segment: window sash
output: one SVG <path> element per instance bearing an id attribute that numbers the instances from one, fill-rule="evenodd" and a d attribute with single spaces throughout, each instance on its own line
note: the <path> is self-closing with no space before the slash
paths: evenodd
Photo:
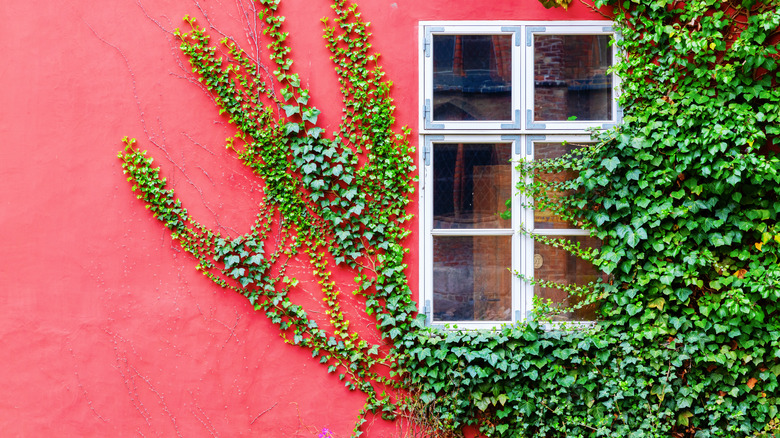
<path id="1" fill-rule="evenodd" d="M 421 301 L 430 325 L 438 326 L 446 324 L 455 325 L 461 328 L 488 328 L 505 323 L 517 322 L 519 316 L 517 312 L 525 308 L 525 303 L 521 301 L 520 290 L 525 287 L 520 279 L 512 274 L 510 280 L 510 318 L 492 321 L 449 320 L 443 321 L 434 319 L 436 303 L 434 299 L 434 239 L 450 237 L 506 236 L 511 239 L 510 248 L 511 261 L 509 267 L 513 272 L 521 269 L 520 262 L 521 258 L 517 256 L 522 250 L 522 237 L 516 232 L 522 219 L 516 215 L 513 208 L 509 228 L 434 228 L 434 169 L 436 165 L 435 152 L 436 145 L 449 144 L 506 144 L 510 150 L 512 162 L 515 162 L 520 157 L 519 138 L 508 139 L 499 135 L 438 135 L 435 140 L 425 142 L 430 151 L 423 153 L 429 157 L 421 161 L 424 165 L 424 178 L 423 185 L 426 190 L 421 190 L 423 214 L 421 248 L 425 258 L 422 278 L 424 297 Z M 518 196 L 515 182 L 520 178 L 514 164 L 506 163 L 510 168 L 510 194 L 514 206 Z"/>
<path id="2" fill-rule="evenodd" d="M 616 37 L 610 21 L 547 22 L 541 21 L 516 22 L 510 21 L 504 22 L 468 21 L 470 22 L 421 22 L 420 33 L 422 51 L 420 56 L 421 80 L 421 103 L 420 132 L 424 133 L 445 131 L 470 132 L 500 131 L 549 132 L 583 131 L 590 128 L 609 128 L 618 123 L 622 115 L 617 103 L 617 91 L 619 87 L 619 78 L 610 72 L 611 82 L 610 119 L 585 121 L 560 121 L 536 120 L 534 116 L 534 40 L 535 36 L 556 35 L 608 35 Z M 434 114 L 434 37 L 445 35 L 507 35 L 512 37 L 512 49 L 511 120 L 460 121 L 436 120 Z M 616 58 L 614 47 L 611 47 L 610 62 L 613 66 Z"/>
<path id="3" fill-rule="evenodd" d="M 494 328 L 501 324 L 525 321 L 532 310 L 534 287 L 513 274 L 511 278 L 511 311 L 508 319 L 498 321 L 434 320 L 433 247 L 435 238 L 491 236 L 511 236 L 511 270 L 533 278 L 534 270 L 534 240 L 516 231 L 525 223 L 529 233 L 553 237 L 588 236 L 588 231 L 574 228 L 535 228 L 533 210 L 519 207 L 526 200 L 518 195 L 516 187 L 519 175 L 512 165 L 511 176 L 512 215 L 510 228 L 434 228 L 433 213 L 435 149 L 437 144 L 474 143 L 511 143 L 512 160 L 533 160 L 537 143 L 587 142 L 591 140 L 587 128 L 607 128 L 620 121 L 621 114 L 616 102 L 619 79 L 613 75 L 610 93 L 611 117 L 607 120 L 575 121 L 542 121 L 533 119 L 534 99 L 534 38 L 538 35 L 614 35 L 609 21 L 559 22 L 501 22 L 471 21 L 466 22 L 421 22 L 420 83 L 420 143 L 420 166 L 422 174 L 420 195 L 420 247 L 422 258 L 420 277 L 420 310 L 426 314 L 428 324 L 435 326 L 447 325 L 464 329 L 485 329 Z M 433 120 L 433 87 L 434 37 L 438 35 L 512 35 L 512 77 L 511 94 L 512 120 L 465 121 Z M 570 321 L 566 324 L 591 324 L 587 322 Z M 614 65 L 615 53 L 612 49 L 610 64 Z"/>
<path id="4" fill-rule="evenodd" d="M 610 111 L 611 117 L 602 120 L 574 121 L 547 120 L 537 119 L 535 113 L 535 82 L 534 74 L 526 74 L 523 89 L 528 90 L 525 94 L 524 106 L 525 124 L 525 129 L 535 131 L 564 130 L 585 130 L 591 128 L 600 128 L 607 129 L 613 127 L 621 117 L 621 112 L 617 103 L 617 92 L 619 85 L 619 78 L 612 73 L 608 73 L 611 79 L 610 96 Z M 610 22 L 593 25 L 562 25 L 530 26 L 526 28 L 526 47 L 524 63 L 533 67 L 535 55 L 535 41 L 537 36 L 592 35 L 615 35 Z M 614 65 L 616 58 L 615 46 L 611 46 L 610 65 Z"/>
<path id="5" fill-rule="evenodd" d="M 490 26 L 478 25 L 455 25 L 441 26 L 434 25 L 430 26 L 423 26 L 423 44 L 424 48 L 422 56 L 424 74 L 423 78 L 424 102 L 422 126 L 427 130 L 464 129 L 464 130 L 511 129 L 519 126 L 521 114 L 518 109 L 521 105 L 519 92 L 522 82 L 522 53 L 518 50 L 520 38 L 516 30 L 494 25 Z M 434 42 L 436 36 L 447 36 L 511 36 L 511 90 L 510 119 L 502 120 L 467 121 L 463 120 L 455 121 L 436 120 L 434 112 Z"/>

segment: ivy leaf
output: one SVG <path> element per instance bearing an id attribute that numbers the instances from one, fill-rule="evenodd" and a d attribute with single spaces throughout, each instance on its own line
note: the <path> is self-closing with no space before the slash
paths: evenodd
<path id="1" fill-rule="evenodd" d="M 651 395 L 655 395 L 657 396 L 659 401 L 663 401 L 665 397 L 664 388 L 660 385 L 655 385 L 651 388 L 650 393 Z"/>
<path id="2" fill-rule="evenodd" d="M 686 302 L 693 292 L 690 288 L 680 288 L 675 291 L 675 294 L 680 301 L 684 303 Z M 663 309 L 658 309 L 661 310 Z"/>
<path id="3" fill-rule="evenodd" d="M 231 255 L 225 258 L 225 267 L 226 269 L 231 267 L 239 263 L 241 258 L 237 255 Z"/>
<path id="4" fill-rule="evenodd" d="M 260 254 L 256 254 L 246 259 L 246 264 L 253 265 L 258 265 L 262 264 L 264 257 Z"/>
<path id="5" fill-rule="evenodd" d="M 304 121 L 307 121 L 313 124 L 316 124 L 320 110 L 315 108 L 308 108 L 302 113 L 302 117 Z"/>
<path id="6" fill-rule="evenodd" d="M 573 386 L 576 380 L 576 376 L 572 375 L 566 375 L 558 380 L 559 385 L 562 387 L 567 388 Z"/>
<path id="7" fill-rule="evenodd" d="M 689 419 L 693 417 L 695 415 L 694 414 L 687 410 L 678 414 L 677 423 L 678 425 L 685 426 L 689 426 Z"/>
<path id="8" fill-rule="evenodd" d="M 236 279 L 240 278 L 241 277 L 245 274 L 245 269 L 243 268 L 235 268 L 228 274 L 232 277 Z"/>
<path id="9" fill-rule="evenodd" d="M 569 348 L 567 349 L 561 348 L 553 350 L 553 354 L 554 356 L 562 360 L 566 360 L 567 359 L 572 355 L 576 353 L 576 350 Z"/>
<path id="10" fill-rule="evenodd" d="M 639 244 L 640 240 L 638 234 L 634 233 L 634 231 L 630 229 L 629 229 L 627 233 L 626 240 L 627 244 L 633 248 L 637 246 Z"/>
<path id="11" fill-rule="evenodd" d="M 662 311 L 665 304 L 665 298 L 661 297 L 660 297 L 653 300 L 648 304 L 648 308 L 655 308 L 661 311 Z"/>
<path id="12" fill-rule="evenodd" d="M 291 117 L 291 116 L 299 113 L 300 109 L 297 105 L 282 105 L 282 109 L 284 110 L 287 117 Z"/>
<path id="13" fill-rule="evenodd" d="M 613 172 L 618 165 L 620 164 L 620 160 L 616 157 L 610 157 L 612 158 L 602 160 L 601 165 L 603 167 L 609 171 L 609 172 Z"/>
<path id="14" fill-rule="evenodd" d="M 310 128 L 307 132 L 308 135 L 314 138 L 319 138 L 321 134 L 323 131 L 323 129 L 318 127 L 312 127 L 314 128 Z"/>
<path id="15" fill-rule="evenodd" d="M 518 406 L 520 412 L 527 416 L 532 415 L 536 411 L 537 407 L 536 403 L 532 399 L 527 398 L 520 402 Z"/>
<path id="16" fill-rule="evenodd" d="M 288 135 L 292 133 L 299 133 L 300 131 L 300 124 L 291 122 L 286 124 L 285 125 L 285 134 Z"/>

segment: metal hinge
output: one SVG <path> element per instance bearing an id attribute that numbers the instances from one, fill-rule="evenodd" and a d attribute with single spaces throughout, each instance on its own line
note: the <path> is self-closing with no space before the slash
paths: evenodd
<path id="1" fill-rule="evenodd" d="M 426 300 L 424 305 L 423 308 L 423 312 L 426 318 L 426 325 L 431 325 L 432 321 L 432 311 L 431 302 L 430 300 Z"/>

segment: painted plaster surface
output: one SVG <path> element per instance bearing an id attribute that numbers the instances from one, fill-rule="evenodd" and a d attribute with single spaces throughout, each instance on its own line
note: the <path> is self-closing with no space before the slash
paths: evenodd
<path id="1" fill-rule="evenodd" d="M 283 343 L 274 327 L 242 297 L 220 288 L 194 270 L 194 262 L 177 246 L 132 193 L 116 156 L 123 136 L 136 137 L 142 149 L 148 149 L 190 212 L 203 224 L 235 236 L 248 230 L 262 193 L 256 179 L 223 145 L 233 131 L 191 75 L 171 33 L 188 13 L 208 27 L 204 12 L 216 29 L 247 43 L 245 28 L 237 2 L 205 0 L 32 2 L 25 0 L 1 0 L 0 11 L 0 247 L 0 429 L 5 437 L 172 436 L 188 437 L 231 436 L 296 437 L 315 436 L 327 427 L 337 436 L 348 436 L 364 400 L 361 394 L 348 391 L 304 350 Z M 418 110 L 417 23 L 422 20 L 561 18 L 533 1 L 365 0 L 360 4 L 364 17 L 373 23 L 374 44 L 395 87 L 399 122 L 416 128 Z M 284 5 L 296 69 L 312 92 L 312 103 L 324 111 L 320 119 L 331 132 L 340 117 L 340 93 L 322 41 L 320 18 L 331 12 L 326 1 L 287 0 Z M 366 429 L 369 437 L 399 436 L 397 426 L 378 419 Z M 600 19 L 576 1 L 564 19 Z M 417 285 L 416 256 L 413 250 L 409 258 L 411 285 Z M 307 266 L 293 266 L 306 282 Z M 416 249 L 418 236 L 411 235 L 406 244 Z M 347 289 L 351 278 L 338 279 Z M 317 298 L 302 295 L 301 302 Z"/>

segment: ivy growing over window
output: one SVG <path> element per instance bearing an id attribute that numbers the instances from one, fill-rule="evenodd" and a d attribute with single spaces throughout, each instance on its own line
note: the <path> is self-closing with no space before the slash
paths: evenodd
<path id="1" fill-rule="evenodd" d="M 269 45 L 269 73 L 228 38 L 216 42 L 189 16 L 187 30 L 178 32 L 183 53 L 237 131 L 227 143 L 263 182 L 265 197 L 252 230 L 233 239 L 206 228 L 187 213 L 148 156 L 129 138 L 119 156 L 135 191 L 210 279 L 247 297 L 254 307 L 278 325 L 284 341 L 306 348 L 350 389 L 363 391 L 368 399 L 354 430 L 357 436 L 368 412 L 409 419 L 422 436 L 458 436 L 467 424 L 493 437 L 693 437 L 775 436 L 778 430 L 778 377 L 780 373 L 780 229 L 777 225 L 780 208 L 780 100 L 778 52 L 780 5 L 777 1 L 596 1 L 595 7 L 609 6 L 621 38 L 614 43 L 623 55 L 614 70 L 622 79 L 623 125 L 598 135 L 598 142 L 559 160 L 517 164 L 526 178 L 519 190 L 537 199 L 532 208 L 545 209 L 577 223 L 603 241 L 600 251 L 585 250 L 564 241 L 549 241 L 589 260 L 609 276 L 609 280 L 570 289 L 600 303 L 601 320 L 586 330 L 545 329 L 546 314 L 538 312 L 534 321 L 491 331 L 464 331 L 423 328 L 405 274 L 403 238 L 409 234 L 407 203 L 414 186 L 409 129 L 394 127 L 391 84 L 377 65 L 379 55 L 372 50 L 367 25 L 352 2 L 333 0 L 335 19 L 324 21 L 324 34 L 341 86 L 346 117 L 331 135 L 317 125 L 319 110 L 309 105 L 309 93 L 294 70 L 278 0 L 257 0 Z M 333 264 L 355 272 L 354 294 L 360 297 L 386 344 L 371 343 L 349 323 L 341 309 L 341 291 L 331 279 Z M 300 285 L 286 267 L 291 259 L 308 260 L 318 278 L 329 322 L 322 327 L 292 297 Z M 577 174 L 569 180 L 544 179 L 544 174 Z M 568 195 L 552 199 L 543 195 L 551 189 Z"/>

